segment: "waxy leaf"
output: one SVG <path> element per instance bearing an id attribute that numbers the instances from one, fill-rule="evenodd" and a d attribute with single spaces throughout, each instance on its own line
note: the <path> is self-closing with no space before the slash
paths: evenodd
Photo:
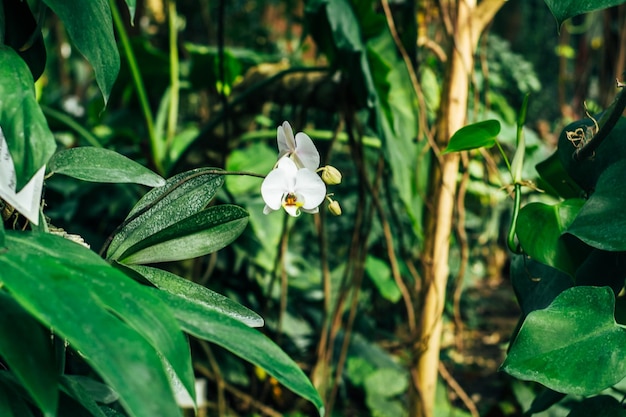
<path id="1" fill-rule="evenodd" d="M 171 356 L 178 353 L 184 357 L 189 355 L 187 345 L 180 347 L 178 341 L 183 339 L 171 325 L 171 313 L 148 288 L 135 282 L 84 247 L 61 237 L 48 234 L 21 233 L 8 231 L 6 238 L 7 249 L 0 253 L 0 267 L 3 285 L 9 290 L 14 299 L 36 319 L 67 341 L 120 396 L 120 401 L 132 417 L 152 417 L 156 415 L 181 416 L 173 395 L 169 379 L 164 369 L 163 356 L 174 366 L 179 362 Z M 169 339 L 163 346 L 153 346 Z M 119 291 L 111 293 L 115 287 Z"/>
<path id="2" fill-rule="evenodd" d="M 193 170 L 179 174 L 167 180 L 164 186 L 151 190 L 138 202 L 128 215 L 127 220 L 132 218 L 115 236 L 107 252 L 107 259 L 117 260 L 121 254 L 133 245 L 173 224 L 194 214 L 205 208 L 216 192 L 223 184 L 224 180 L 223 175 L 214 174 L 215 169 L 207 168 Z"/>
<path id="3" fill-rule="evenodd" d="M 549 157 L 535 166 L 536 170 L 540 176 L 541 182 L 538 184 L 540 188 L 556 196 L 567 199 L 570 198 L 579 198 L 583 195 L 583 191 L 573 179 L 566 172 L 559 158 L 558 152 L 555 152 Z"/>
<path id="4" fill-rule="evenodd" d="M 16 380 L 6 371 L 2 371 L 0 374 L 0 415 L 3 417 L 34 417 L 27 402 L 28 400 L 21 395 L 23 390 L 18 385 Z"/>
<path id="5" fill-rule="evenodd" d="M 63 0 L 42 0 L 45 4 L 49 6 L 64 24 L 72 41 L 93 67 L 97 83 L 103 95 L 106 104 L 120 68 L 120 58 L 114 34 L 111 12 L 108 0 L 71 1 Z"/>
<path id="6" fill-rule="evenodd" d="M 203 210 L 164 229 L 144 239 L 127 249 L 119 258 L 121 263 L 132 264 L 140 264 L 164 262 L 188 259 L 208 254 L 221 249 L 236 239 L 246 227 L 248 220 L 248 213 L 242 208 L 232 205 L 219 205 Z"/>
<path id="7" fill-rule="evenodd" d="M 607 395 L 601 395 L 584 399 L 581 403 L 575 404 L 571 412 L 566 417 L 587 417 L 591 416 L 614 417 L 626 417 L 626 412 L 619 401 L 614 397 Z"/>
<path id="8" fill-rule="evenodd" d="M 617 383 L 626 376 L 626 329 L 616 324 L 613 314 L 615 303 L 614 291 L 607 287 L 574 287 L 561 293 L 546 309 L 534 311 L 528 315 L 501 368 L 516 378 L 538 382 L 558 392 L 585 396 L 595 394 Z"/>
<path id="9" fill-rule="evenodd" d="M 56 365 L 49 333 L 23 308 L 6 291 L 0 291 L 0 355 L 8 365 L 15 376 L 22 384 L 45 415 L 54 415 L 58 405 L 57 374 Z"/>
<path id="10" fill-rule="evenodd" d="M 576 218 L 566 231 L 593 247 L 608 251 L 626 251 L 626 240 L 624 236 L 626 230 L 626 184 L 624 180 L 626 173 L 626 161 L 622 160 L 608 167 L 599 178 L 595 190 L 582 207 Z"/>
<path id="11" fill-rule="evenodd" d="M 92 147 L 79 147 L 62 150 L 51 157 L 47 168 L 52 173 L 62 174 L 85 181 L 105 183 L 133 183 L 156 187 L 162 186 L 166 183 L 162 177 L 136 162 L 114 151 L 102 148 Z"/>
<path id="12" fill-rule="evenodd" d="M 572 276 L 579 265 L 584 259 L 590 249 L 581 243 L 562 234 L 572 222 L 585 201 L 581 199 L 569 199 L 555 205 L 549 205 L 541 203 L 531 203 L 523 207 L 519 214 L 516 232 L 522 249 L 535 260 L 558 269 Z"/>
<path id="13" fill-rule="evenodd" d="M 194 336 L 216 344 L 265 370 L 279 381 L 283 385 L 295 393 L 312 402 L 317 408 L 322 416 L 324 412 L 323 403 L 317 392 L 307 377 L 293 360 L 273 342 L 257 330 L 249 327 L 239 321 L 216 311 L 210 311 L 167 292 L 154 289 L 155 293 L 161 298 L 178 319 L 184 331 Z"/>
<path id="14" fill-rule="evenodd" d="M 62 384 L 61 386 L 64 392 L 76 401 L 87 410 L 95 417 L 107 417 L 100 408 L 92 396 L 83 386 L 75 376 L 64 375 L 61 379 Z"/>
<path id="15" fill-rule="evenodd" d="M 559 27 L 560 27 L 563 22 L 569 18 L 596 10 L 604 9 L 624 3 L 626 0 L 595 0 L 591 1 L 587 0 L 544 0 L 556 19 Z"/>
<path id="16" fill-rule="evenodd" d="M 476 149 L 484 147 L 488 148 L 495 145 L 497 137 L 501 129 L 500 123 L 496 120 L 487 120 L 468 125 L 463 127 L 453 134 L 446 148 L 443 153 L 457 152 L 460 151 Z"/>
<path id="17" fill-rule="evenodd" d="M 4 134 L 15 167 L 16 177 L 16 191 L 20 191 L 38 170 L 46 164 L 56 149 L 56 143 L 45 118 L 36 100 L 34 88 L 34 82 L 29 68 L 13 49 L 0 45 L 0 126 Z"/>
<path id="18" fill-rule="evenodd" d="M 221 314 L 226 315 L 243 323 L 251 327 L 258 327 L 263 326 L 264 321 L 258 314 L 238 303 L 205 287 L 166 271 L 148 266 L 140 265 L 120 265 L 121 267 L 130 269 L 140 274 L 151 283 L 161 290 L 165 291 L 184 300 L 189 303 L 195 305 L 194 310 L 200 308 L 215 311 Z"/>

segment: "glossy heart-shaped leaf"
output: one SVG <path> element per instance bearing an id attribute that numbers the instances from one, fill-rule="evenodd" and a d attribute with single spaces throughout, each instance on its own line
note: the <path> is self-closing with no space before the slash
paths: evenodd
<path id="1" fill-rule="evenodd" d="M 459 151 L 476 149 L 484 147 L 488 148 L 495 145 L 496 139 L 501 129 L 499 121 L 495 120 L 487 120 L 468 125 L 463 127 L 453 134 L 446 148 L 443 153 L 457 152 Z"/>
<path id="2" fill-rule="evenodd" d="M 567 173 L 564 168 L 557 152 L 556 152 L 540 163 L 535 167 L 540 176 L 541 182 L 538 183 L 539 187 L 556 196 L 567 199 L 570 198 L 579 198 L 583 195 L 583 191 L 578 185 Z"/>
<path id="3" fill-rule="evenodd" d="M 136 162 L 114 151 L 102 148 L 90 147 L 79 147 L 63 150 L 53 155 L 48 164 L 48 172 L 62 174 L 85 181 L 105 183 L 133 183 L 156 187 L 162 186 L 166 183 L 162 177 Z"/>
<path id="4" fill-rule="evenodd" d="M 204 210 L 190 216 L 144 239 L 127 249 L 119 258 L 121 263 L 130 264 L 141 264 L 173 261 L 192 258 L 208 254 L 221 249 L 236 239 L 246 227 L 248 220 L 248 213 L 242 208 L 232 205 L 219 205 Z"/>
<path id="5" fill-rule="evenodd" d="M 194 336 L 216 344 L 230 351 L 236 355 L 262 368 L 277 379 L 280 383 L 297 394 L 310 401 L 316 406 L 322 416 L 324 412 L 323 403 L 317 392 L 307 377 L 293 360 L 273 342 L 257 330 L 249 327 L 239 321 L 216 311 L 210 311 L 167 292 L 153 289 L 174 313 L 184 330 Z"/>
<path id="6" fill-rule="evenodd" d="M 586 0 L 545 0 L 545 2 L 558 22 L 558 27 L 566 20 L 575 16 L 593 11 L 607 8 L 621 4 L 625 2 L 625 0 L 596 0 L 592 1 Z"/>
<path id="7" fill-rule="evenodd" d="M 33 78 L 28 67 L 12 48 L 0 45 L 0 125 L 4 134 L 15 167 L 16 179 L 16 191 L 20 190 L 42 166 L 46 164 L 56 149 L 56 143 L 37 101 L 35 95 Z"/>
<path id="8" fill-rule="evenodd" d="M 151 343 L 169 338 L 170 326 L 158 324 L 160 320 L 171 321 L 171 313 L 147 288 L 130 279 L 84 247 L 61 237 L 48 234 L 21 233 L 8 231 L 6 238 L 7 249 L 0 253 L 0 267 L 3 285 L 9 290 L 14 299 L 36 319 L 67 341 L 120 396 L 120 401 L 132 417 L 152 417 L 156 415 L 179 416 L 180 412 L 175 402 L 168 377 L 164 369 L 162 357 Z M 119 291 L 111 295 L 110 290 L 119 285 Z M 138 317 L 127 317 L 130 310 Z M 170 363 L 177 363 L 173 358 L 167 358 Z M 113 295 L 121 300 L 111 301 Z M 144 327 L 153 325 L 153 331 Z M 167 344 L 176 346 L 176 341 Z"/>
<path id="9" fill-rule="evenodd" d="M 579 242 L 566 236 L 561 236 L 574 219 L 585 201 L 581 199 L 570 199 L 554 205 L 549 205 L 537 202 L 528 204 L 521 209 L 519 214 L 516 232 L 522 249 L 534 259 L 567 273 L 573 276 L 576 269 L 590 250 Z"/>
<path id="10" fill-rule="evenodd" d="M 608 251 L 626 251 L 626 240 L 624 236 L 626 232 L 626 184 L 624 180 L 626 173 L 626 161 L 622 160 L 611 165 L 604 171 L 598 180 L 596 188 L 566 231 L 591 246 L 600 249 Z"/>
<path id="11" fill-rule="evenodd" d="M 236 302 L 203 286 L 183 278 L 164 270 L 142 265 L 119 265 L 123 268 L 128 268 L 140 274 L 151 283 L 161 290 L 165 291 L 183 299 L 197 308 L 203 308 L 208 310 L 215 311 L 235 319 L 251 327 L 258 327 L 263 326 L 264 322 L 262 318 L 258 314 Z"/>
<path id="12" fill-rule="evenodd" d="M 560 294 L 546 309 L 534 311 L 528 315 L 501 368 L 514 377 L 538 382 L 558 392 L 577 395 L 590 395 L 595 394 L 615 384 L 626 377 L 626 329 L 616 324 L 613 314 L 615 303 L 614 291 L 607 287 L 573 287 Z"/>
<path id="13" fill-rule="evenodd" d="M 93 67 L 97 83 L 103 95 L 106 104 L 120 68 L 120 58 L 113 30 L 111 11 L 108 0 L 73 1 L 61 0 L 42 0 L 58 16 L 65 26 L 70 37 L 76 47 L 85 57 Z"/>
<path id="14" fill-rule="evenodd" d="M 40 324 L 5 291 L 0 291 L 0 355 L 40 409 L 47 415 L 54 415 L 56 411 L 58 402 L 57 378 L 58 378 L 55 360 L 50 339 L 50 333 L 43 328 Z"/>
<path id="15" fill-rule="evenodd" d="M 129 248 L 146 238 L 199 211 L 204 209 L 224 182 L 223 175 L 214 174 L 215 169 L 209 168 L 201 168 L 179 174 L 167 180 L 164 186 L 151 190 L 134 206 L 128 216 L 125 224 L 114 237 L 107 251 L 107 259 L 115 260 Z"/>

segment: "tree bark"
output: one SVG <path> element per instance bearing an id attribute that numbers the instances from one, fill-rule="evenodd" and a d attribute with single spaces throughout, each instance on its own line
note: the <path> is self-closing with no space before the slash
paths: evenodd
<path id="1" fill-rule="evenodd" d="M 411 417 L 431 417 L 434 411 L 442 328 L 442 318 L 445 302 L 447 281 L 449 274 L 449 241 L 452 229 L 459 162 L 459 153 L 436 156 L 429 180 L 429 192 L 428 209 L 425 221 L 425 240 L 423 250 L 423 301 L 415 315 L 420 318 L 419 333 L 416 337 L 415 354 L 415 366 L 412 371 L 413 388 L 410 413 Z M 453 41 L 448 54 L 448 68 L 442 91 L 442 97 L 437 125 L 436 140 L 437 147 L 441 150 L 445 148 L 452 134 L 465 125 L 466 121 L 470 76 L 474 66 L 474 59 L 479 37 L 500 7 L 504 4 L 504 0 L 484 0 L 478 5 L 476 0 L 463 0 L 456 2 L 455 9 L 451 14 L 452 30 L 451 37 Z"/>

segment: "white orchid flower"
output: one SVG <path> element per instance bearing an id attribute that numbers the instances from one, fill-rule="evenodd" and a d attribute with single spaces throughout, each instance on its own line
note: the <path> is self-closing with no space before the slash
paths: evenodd
<path id="1" fill-rule="evenodd" d="M 287 157 L 283 157 L 278 162 L 276 168 L 269 173 L 264 180 L 261 187 L 261 193 L 266 205 L 264 209 L 264 214 L 279 210 L 282 206 L 288 214 L 295 217 L 299 216 L 301 211 L 309 213 L 317 213 L 319 210 L 319 206 L 324 200 L 326 196 L 326 186 L 319 176 L 313 171 L 305 167 L 299 169 L 294 161 Z"/>
<path id="2" fill-rule="evenodd" d="M 298 168 L 307 168 L 312 171 L 316 171 L 320 164 L 320 156 L 313 142 L 309 136 L 301 131 L 294 136 L 293 131 L 289 123 L 286 120 L 282 125 L 277 128 L 277 138 L 279 153 L 279 161 L 283 156 L 287 156 L 293 160 Z"/>

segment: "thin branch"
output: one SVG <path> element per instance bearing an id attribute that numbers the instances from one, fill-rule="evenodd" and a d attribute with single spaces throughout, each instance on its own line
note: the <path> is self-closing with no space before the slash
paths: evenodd
<path id="1" fill-rule="evenodd" d="M 445 381 L 448 385 L 458 396 L 464 404 L 472 416 L 473 417 L 480 417 L 480 416 L 475 403 L 468 395 L 464 390 L 449 372 L 442 362 L 439 362 L 439 366 L 438 369 L 440 374 Z"/>

